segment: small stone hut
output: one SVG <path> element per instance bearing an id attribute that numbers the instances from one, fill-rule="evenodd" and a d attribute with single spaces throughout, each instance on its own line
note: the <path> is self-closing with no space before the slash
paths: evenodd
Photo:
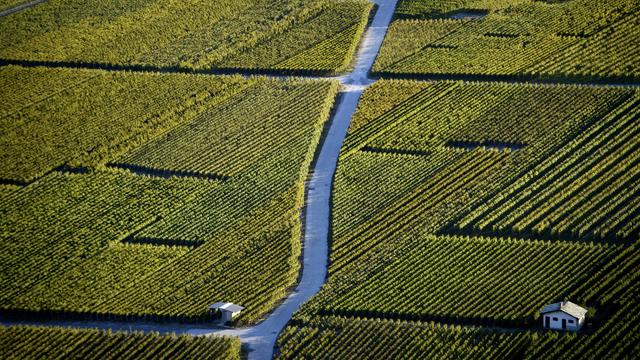
<path id="1" fill-rule="evenodd" d="M 544 329 L 549 329 L 573 331 L 577 331 L 581 328 L 585 321 L 587 309 L 569 301 L 563 301 L 545 306 L 540 312 L 542 319 Z"/>
<path id="2" fill-rule="evenodd" d="M 241 311 L 245 309 L 244 307 L 228 302 L 217 302 L 209 306 L 209 310 L 220 312 L 221 314 L 221 318 L 223 322 L 229 322 L 233 320 L 233 318 L 240 314 Z"/>

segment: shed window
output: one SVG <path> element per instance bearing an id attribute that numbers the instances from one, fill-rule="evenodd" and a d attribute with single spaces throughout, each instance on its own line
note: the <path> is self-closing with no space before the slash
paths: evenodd
<path id="1" fill-rule="evenodd" d="M 572 324 L 574 323 L 574 320 L 573 319 L 569 319 L 568 322 Z"/>
<path id="2" fill-rule="evenodd" d="M 558 321 L 558 318 L 557 317 L 553 317 L 553 321 Z"/>

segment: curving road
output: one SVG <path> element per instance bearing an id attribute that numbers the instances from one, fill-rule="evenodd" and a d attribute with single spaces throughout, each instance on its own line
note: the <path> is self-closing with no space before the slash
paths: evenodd
<path id="1" fill-rule="evenodd" d="M 239 336 L 249 349 L 249 359 L 271 359 L 277 336 L 286 325 L 296 310 L 312 296 L 318 292 L 324 283 L 327 275 L 330 217 L 330 201 L 333 176 L 336 168 L 339 153 L 349 125 L 363 91 L 373 82 L 368 75 L 385 35 L 396 5 L 397 0 L 378 0 L 378 9 L 370 27 L 366 30 L 363 41 L 357 55 L 356 65 L 351 73 L 337 78 L 342 84 L 342 95 L 322 145 L 309 182 L 306 206 L 305 238 L 304 239 L 302 277 L 295 290 L 263 321 L 255 326 L 242 329 L 232 329 L 215 331 L 191 329 L 189 333 L 195 335 L 211 334 Z"/>
<path id="2" fill-rule="evenodd" d="M 324 283 L 327 275 L 330 217 L 330 202 L 332 182 L 337 163 L 339 152 L 352 117 L 363 91 L 374 81 L 368 75 L 391 21 L 397 0 L 374 0 L 378 8 L 373 20 L 367 29 L 356 57 L 356 63 L 352 72 L 336 78 L 341 84 L 341 97 L 322 145 L 309 182 L 306 209 L 303 255 L 302 277 L 294 291 L 263 321 L 255 326 L 243 328 L 214 328 L 205 324 L 197 325 L 162 323 L 88 321 L 1 321 L 6 325 L 18 323 L 51 326 L 60 326 L 122 330 L 157 331 L 163 333 L 185 333 L 197 336 L 220 335 L 238 336 L 249 351 L 249 359 L 271 359 L 277 337 L 297 309 L 312 296 L 318 292 Z"/>

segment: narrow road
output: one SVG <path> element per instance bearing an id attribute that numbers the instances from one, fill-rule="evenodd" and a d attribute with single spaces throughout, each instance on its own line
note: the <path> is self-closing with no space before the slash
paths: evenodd
<path id="1" fill-rule="evenodd" d="M 373 0 L 379 6 L 372 22 L 365 32 L 363 40 L 356 56 L 356 63 L 352 72 L 336 78 L 341 82 L 341 98 L 337 105 L 327 133 L 322 144 L 308 187 L 303 255 L 302 277 L 294 291 L 263 321 L 255 326 L 235 329 L 213 328 L 204 324 L 196 325 L 131 322 L 79 321 L 49 321 L 43 322 L 31 321 L 2 321 L 6 326 L 17 323 L 50 326 L 62 326 L 84 328 L 94 328 L 133 331 L 131 330 L 186 333 L 196 336 L 221 335 L 238 336 L 249 349 L 249 359 L 271 359 L 277 337 L 297 309 L 312 296 L 318 292 L 324 283 L 327 275 L 330 217 L 330 201 L 333 176 L 336 168 L 339 152 L 352 117 L 363 91 L 374 81 L 368 75 L 385 35 L 398 0 Z"/>
<path id="2" fill-rule="evenodd" d="M 370 26 L 366 31 L 356 58 L 356 64 L 352 72 L 338 78 L 342 86 L 342 96 L 321 147 L 308 188 L 303 256 L 302 277 L 295 290 L 264 321 L 250 328 L 215 331 L 194 329 L 188 332 L 194 335 L 210 334 L 238 336 L 250 348 L 249 359 L 271 359 L 277 336 L 286 325 L 296 310 L 312 296 L 318 292 L 324 283 L 327 275 L 330 217 L 330 201 L 333 177 L 336 167 L 339 153 L 349 125 L 363 91 L 373 82 L 368 75 L 385 35 L 396 5 L 397 0 L 377 0 L 378 9 Z"/>

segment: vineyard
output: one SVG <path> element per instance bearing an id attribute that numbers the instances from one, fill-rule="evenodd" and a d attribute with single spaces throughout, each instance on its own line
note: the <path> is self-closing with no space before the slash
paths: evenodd
<path id="1" fill-rule="evenodd" d="M 633 160 L 637 154 L 635 132 L 639 94 L 632 90 L 565 86 L 446 82 L 425 83 L 404 81 L 379 81 L 367 93 L 345 140 L 336 177 L 334 200 L 334 247 L 332 253 L 335 260 L 343 253 L 342 242 L 355 248 L 355 237 L 370 226 L 379 226 L 384 232 L 373 231 L 371 235 L 383 239 L 392 215 L 407 221 L 406 213 L 419 218 L 420 213 L 410 209 L 425 209 L 441 206 L 438 201 L 426 201 L 428 196 L 457 202 L 465 199 L 448 196 L 442 189 L 455 193 L 456 187 L 468 193 L 476 182 L 481 186 L 468 195 L 468 204 L 455 212 L 465 209 L 470 213 L 449 228 L 444 223 L 460 216 L 448 211 L 439 218 L 429 219 L 444 231 L 467 234 L 484 233 L 502 236 L 524 236 L 525 232 L 512 227 L 487 230 L 471 222 L 474 216 L 488 222 L 495 214 L 485 215 L 492 209 L 498 214 L 517 215 L 504 205 L 506 201 L 523 207 L 522 214 L 540 214 L 536 232 L 526 232 L 527 237 L 542 239 L 573 239 L 570 234 L 554 235 L 549 222 L 570 211 L 579 215 L 573 208 L 583 206 L 585 211 L 604 203 L 609 204 L 585 220 L 585 226 L 597 225 L 597 219 L 605 220 L 620 211 L 630 215 L 634 212 L 619 208 L 636 206 L 637 195 L 624 184 L 633 184 L 638 171 Z M 633 234 L 635 221 L 632 215 L 629 219 L 615 217 L 619 222 L 608 227 L 625 226 L 626 235 L 618 239 L 626 239 Z M 379 101 L 367 102 L 367 98 L 384 94 L 387 100 L 394 88 L 404 97 L 393 99 L 393 106 Z M 547 195 L 538 199 L 532 181 L 539 178 L 537 189 Z M 591 194 L 597 201 L 587 205 L 584 194 Z M 593 234 L 589 239 L 612 240 L 616 239 Z M 495 198 L 474 206 L 489 195 L 495 190 Z M 508 187 L 504 190 L 490 189 L 500 183 Z M 570 226 L 572 218 L 567 216 L 562 225 Z M 347 247 L 343 252 L 349 256 L 354 253 Z M 574 187 L 564 186 L 574 178 Z M 572 202 L 564 204 L 566 197 L 573 198 Z M 521 218 L 535 221 L 534 216 Z M 522 198 L 512 197 L 518 191 Z M 612 164 L 623 156 L 624 161 Z M 565 207 L 553 206 L 562 202 Z M 465 185 L 462 178 L 470 179 Z"/>
<path id="2" fill-rule="evenodd" d="M 299 215 L 303 200 L 304 182 L 337 90 L 336 82 L 295 79 L 273 80 L 265 78 L 213 77 L 200 75 L 156 74 L 11 67 L 0 70 L 13 76 L 1 78 L 12 91 L 2 92 L 8 107 L 4 109 L 3 163 L 17 165 L 3 168 L 6 177 L 0 203 L 2 236 L 0 262 L 0 306 L 7 315 L 85 316 L 115 319 L 175 319 L 200 322 L 211 318 L 206 306 L 220 300 L 237 302 L 248 308 L 240 321 L 252 323 L 271 308 L 298 276 L 301 233 Z M 43 77 L 52 79 L 53 88 L 29 87 Z M 26 186 L 11 185 L 27 181 Z"/>
<path id="3" fill-rule="evenodd" d="M 535 334 L 519 332 L 490 331 L 482 328 L 444 325 L 431 322 L 391 321 L 393 320 L 327 317 L 320 321 L 314 322 L 302 328 L 290 326 L 283 331 L 278 344 L 281 351 L 278 359 L 316 358 L 377 358 L 381 357 L 390 358 L 487 359 L 522 359 L 524 354 L 531 350 L 545 345 L 549 346 L 559 342 L 553 334 Z"/>
<path id="4" fill-rule="evenodd" d="M 156 359 L 160 358 L 183 359 L 240 359 L 240 340 L 224 337 L 197 337 L 169 335 L 161 335 L 157 333 L 140 333 L 108 332 L 90 329 L 49 328 L 18 326 L 0 328 L 0 357 L 4 359 L 42 359 L 46 358 L 85 359 Z"/>
<path id="5" fill-rule="evenodd" d="M 526 236 L 542 236 L 548 238 L 621 241 L 633 241 L 640 228 L 638 221 L 638 178 L 640 171 L 638 164 L 639 144 L 638 130 L 640 111 L 640 98 L 634 96 L 619 108 L 585 130 L 559 151 L 530 169 L 526 174 L 500 193 L 472 211 L 455 225 L 458 231 L 514 233 Z"/>
<path id="6" fill-rule="evenodd" d="M 637 340 L 637 312 L 638 234 L 638 152 L 637 130 L 640 93 L 633 89 L 563 85 L 538 85 L 481 82 L 380 80 L 365 91 L 342 147 L 333 192 L 332 237 L 328 282 L 322 290 L 296 314 L 278 340 L 280 358 L 350 357 L 359 348 L 358 357 L 497 358 L 597 358 L 608 351 L 625 356 L 632 353 Z M 568 297 L 588 306 L 592 327 L 584 334 L 570 335 L 542 332 L 538 310 L 548 304 Z M 621 330 L 615 327 L 615 322 L 630 324 Z"/>
<path id="7" fill-rule="evenodd" d="M 52 0 L 40 1 L 0 0 L 0 317 L 0 359 L 502 359 L 636 359 L 640 357 L 640 32 L 640 0 Z M 562 323 L 545 311 L 569 299 L 587 319 Z"/>
<path id="8" fill-rule="evenodd" d="M 22 4 L 26 2 L 25 0 L 1 0 L 0 3 L 0 11 L 10 9 Z"/>
<path id="9" fill-rule="evenodd" d="M 637 41 L 640 18 L 640 3 L 636 0 L 616 0 L 598 1 L 582 0 L 560 1 L 489 0 L 481 1 L 438 1 L 401 0 L 398 6 L 396 19 L 391 26 L 373 69 L 375 73 L 386 76 L 441 77 L 522 78 L 581 81 L 598 80 L 629 81 L 640 78 L 639 49 Z"/>
<path id="10" fill-rule="evenodd" d="M 316 109 L 322 107 L 327 88 L 311 82 L 300 81 L 282 82 L 275 80 L 266 80 L 253 85 L 217 107 L 212 107 L 201 113 L 188 125 L 171 132 L 161 139 L 144 145 L 114 161 L 115 163 L 146 168 L 163 169 L 230 176 L 235 176 L 259 162 L 270 158 L 291 139 L 305 136 L 305 132 L 313 125 L 313 115 L 300 109 Z"/>
<path id="11" fill-rule="evenodd" d="M 431 321 L 417 321 L 371 317 L 363 312 L 357 316 L 318 316 L 300 315 L 281 334 L 278 341 L 280 359 L 315 358 L 323 357 L 340 358 L 354 357 L 363 358 L 436 358 L 475 359 L 479 358 L 522 359 L 599 359 L 609 356 L 613 358 L 633 358 L 638 351 L 638 311 L 640 307 L 637 298 L 640 254 L 636 244 L 625 249 L 607 261 L 607 265 L 594 272 L 592 277 L 573 289 L 571 297 L 603 309 L 612 307 L 617 310 L 608 318 L 596 316 L 597 329 L 593 332 L 575 334 L 533 330 L 510 330 L 485 326 L 464 326 Z M 451 318 L 456 323 L 460 318 Z M 585 245 L 563 245 L 583 247 Z"/>
<path id="12" fill-rule="evenodd" d="M 515 326 L 530 323 L 537 317 L 537 310 L 541 308 L 559 291 L 565 291 L 585 280 L 583 275 L 613 256 L 616 250 L 605 246 L 564 243 L 556 244 L 547 242 L 501 238 L 429 237 L 422 240 L 423 244 L 387 266 L 383 272 L 377 274 L 351 292 L 326 304 L 322 312 L 353 317 L 375 317 L 420 320 L 454 320 L 463 323 L 496 324 L 504 326 Z M 550 278 L 559 279 L 555 282 L 548 282 Z M 421 289 L 430 289 L 426 293 Z"/>
<path id="13" fill-rule="evenodd" d="M 258 80 L 254 79 L 245 80 L 240 77 L 213 77 L 182 75 L 167 75 L 62 69 L 30 68 L 9 66 L 0 68 L 0 85 L 4 90 L 0 95 L 3 105 L 0 115 L 3 119 L 0 156 L 3 166 L 0 172 L 0 179 L 21 184 L 29 183 L 55 168 L 66 165 L 77 167 L 95 167 L 181 124 L 189 122 L 197 113 L 238 93 Z"/>
<path id="14" fill-rule="evenodd" d="M 368 20 L 371 6 L 367 1 L 316 0 L 312 1 L 283 0 L 204 1 L 146 0 L 106 2 L 101 1 L 53 0 L 0 20 L 0 30 L 4 35 L 0 41 L 0 59 L 21 62 L 62 63 L 151 68 L 176 68 L 190 70 L 235 69 L 274 70 L 293 72 L 334 73 L 347 69 L 361 34 Z"/>

